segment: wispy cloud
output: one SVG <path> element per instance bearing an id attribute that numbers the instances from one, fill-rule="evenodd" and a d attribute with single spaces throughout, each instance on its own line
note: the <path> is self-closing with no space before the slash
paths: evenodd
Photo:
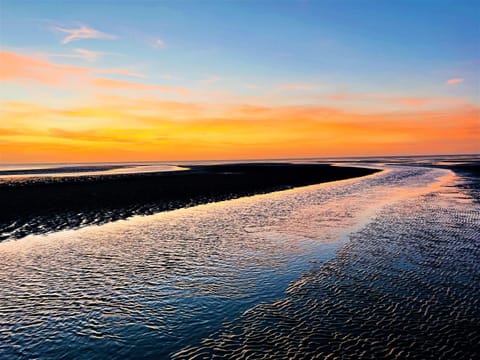
<path id="1" fill-rule="evenodd" d="M 142 78 L 147 78 L 144 74 L 126 69 L 120 68 L 102 68 L 100 69 L 92 69 L 92 73 L 110 74 L 122 75 L 126 76 Z"/>
<path id="2" fill-rule="evenodd" d="M 179 80 L 180 78 L 171 74 L 167 74 L 169 73 L 160 75 L 160 78 L 168 80 Z"/>
<path id="3" fill-rule="evenodd" d="M 86 61 L 90 62 L 94 62 L 98 59 L 101 54 L 101 53 L 85 49 L 77 48 L 73 50 L 77 55 L 78 57 L 83 59 Z"/>
<path id="4" fill-rule="evenodd" d="M 165 41 L 159 38 L 156 38 L 149 41 L 150 46 L 157 49 L 162 49 L 166 47 L 166 45 Z"/>
<path id="5" fill-rule="evenodd" d="M 158 90 L 162 91 L 173 92 L 183 96 L 188 96 L 190 95 L 189 91 L 183 88 L 177 87 L 168 86 L 151 84 L 146 84 L 135 82 L 119 80 L 110 79 L 106 78 L 97 78 L 93 81 L 96 87 L 113 89 L 118 89 L 122 90 L 124 89 L 141 90 L 152 91 Z"/>
<path id="6" fill-rule="evenodd" d="M 306 85 L 302 84 L 285 84 L 278 86 L 279 91 L 280 90 L 307 90 L 311 89 L 311 86 Z"/>
<path id="7" fill-rule="evenodd" d="M 105 53 L 88 50 L 86 49 L 77 48 L 73 49 L 71 53 L 57 54 L 47 54 L 46 57 L 53 58 L 57 57 L 64 58 L 74 58 L 83 60 L 89 62 L 95 62 Z"/>
<path id="8" fill-rule="evenodd" d="M 144 78 L 143 74 L 120 68 L 93 68 L 76 66 L 60 65 L 39 58 L 8 52 L 0 52 L 0 80 L 16 82 L 35 82 L 50 86 L 63 87 L 79 86 L 88 89 L 137 90 L 160 91 L 175 93 L 184 96 L 188 96 L 192 94 L 185 88 L 155 84 L 147 84 L 138 82 L 110 79 L 98 76 L 98 74 L 111 74 Z"/>
<path id="9" fill-rule="evenodd" d="M 115 39 L 116 36 L 102 32 L 82 24 L 79 28 L 68 28 L 57 26 L 51 27 L 54 31 L 63 33 L 68 34 L 60 43 L 65 44 L 75 41 L 83 39 Z"/>
<path id="10" fill-rule="evenodd" d="M 90 129 L 82 131 L 75 131 L 67 130 L 56 128 L 50 128 L 47 134 L 55 138 L 67 139 L 75 141 L 102 142 L 126 143 L 135 142 L 130 139 L 126 137 L 122 137 L 121 131 L 117 130 L 118 134 L 117 135 L 111 134 L 102 134 L 102 131 L 99 129 Z"/>
<path id="11" fill-rule="evenodd" d="M 73 77 L 86 79 L 96 74 L 113 74 L 134 77 L 145 78 L 143 74 L 126 69 L 120 68 L 94 68 L 78 66 L 62 65 L 47 61 L 42 58 L 4 51 L 0 51 L 0 79 L 12 81 L 21 80 L 26 80 L 40 82 L 51 85 L 63 83 L 67 83 Z"/>
<path id="12" fill-rule="evenodd" d="M 212 84 L 217 82 L 221 80 L 222 80 L 222 78 L 218 76 L 214 75 L 201 80 L 201 82 L 205 83 L 206 84 Z"/>
<path id="13" fill-rule="evenodd" d="M 447 80 L 446 84 L 447 83 L 449 85 L 454 85 L 462 82 L 465 80 L 462 78 L 454 78 Z"/>
<path id="14" fill-rule="evenodd" d="M 461 98 L 445 97 L 425 97 L 403 96 L 394 96 L 381 94 L 361 93 L 343 93 L 341 94 L 331 94 L 325 96 L 328 100 L 348 102 L 355 102 L 362 101 L 360 102 L 380 103 L 397 105 L 416 108 L 431 106 L 446 105 L 451 106 L 462 105 L 466 102 Z"/>

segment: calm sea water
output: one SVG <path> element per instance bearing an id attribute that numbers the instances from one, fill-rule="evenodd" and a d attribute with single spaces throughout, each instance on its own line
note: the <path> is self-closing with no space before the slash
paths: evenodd
<path id="1" fill-rule="evenodd" d="M 447 170 L 410 166 L 386 166 L 385 171 L 370 176 L 205 205 L 73 230 L 0 243 L 0 358 L 124 359 L 128 358 L 209 357 L 216 355 L 233 358 L 260 357 L 284 358 L 297 354 L 305 359 L 320 354 L 358 354 L 394 349 L 421 353 L 422 348 L 401 339 L 409 324 L 425 325 L 432 335 L 436 329 L 451 341 L 448 347 L 461 350 L 466 345 L 457 339 L 454 324 L 469 319 L 468 325 L 479 325 L 478 301 L 480 277 L 480 214 L 479 199 L 464 185 L 468 180 Z M 362 325 L 376 322 L 378 333 L 368 339 Z M 478 339 L 478 329 L 460 334 L 463 342 Z M 455 259 L 464 267 L 452 268 L 448 259 Z M 394 323 L 410 317 L 411 321 L 397 328 Z M 434 297 L 449 291 L 442 304 Z M 411 280 L 408 284 L 398 280 L 402 275 Z M 443 342 L 432 344 L 440 352 Z M 473 345 L 464 351 L 476 351 Z"/>

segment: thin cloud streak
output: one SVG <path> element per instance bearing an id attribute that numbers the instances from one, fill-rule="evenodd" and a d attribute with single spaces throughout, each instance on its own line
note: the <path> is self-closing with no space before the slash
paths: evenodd
<path id="1" fill-rule="evenodd" d="M 123 75 L 125 76 L 141 78 L 146 78 L 146 75 L 136 72 L 121 68 L 104 68 L 102 69 L 92 69 L 92 73 L 109 74 Z"/>
<path id="2" fill-rule="evenodd" d="M 121 89 L 144 90 L 149 91 L 153 91 L 157 90 L 164 91 L 173 92 L 183 96 L 190 96 L 190 92 L 188 90 L 181 88 L 161 85 L 147 84 L 140 83 L 127 81 L 117 80 L 105 78 L 96 78 L 94 81 L 95 86 L 100 88 Z"/>
<path id="3" fill-rule="evenodd" d="M 136 82 L 110 79 L 96 76 L 98 74 L 111 74 L 144 78 L 143 74 L 130 71 L 126 69 L 104 68 L 92 68 L 76 66 L 59 65 L 42 59 L 9 52 L 0 52 L 0 80 L 15 82 L 35 82 L 50 86 L 65 87 L 70 87 L 75 86 L 89 90 L 109 88 L 112 89 L 164 91 L 172 92 L 184 96 L 191 96 L 190 92 L 186 88 L 167 86 L 156 84 L 147 84 Z"/>
<path id="4" fill-rule="evenodd" d="M 449 85 L 453 85 L 458 84 L 464 81 L 464 79 L 462 78 L 451 78 L 453 79 L 449 79 L 446 83 Z"/>
<path id="5" fill-rule="evenodd" d="M 67 58 L 80 59 L 91 63 L 95 62 L 105 53 L 88 50 L 86 49 L 76 48 L 72 50 L 72 53 L 58 54 L 46 54 L 46 57 L 51 58 Z"/>
<path id="6" fill-rule="evenodd" d="M 283 84 L 278 87 L 279 90 L 307 90 L 311 89 L 311 86 L 300 84 Z"/>
<path id="7" fill-rule="evenodd" d="M 217 76 L 213 75 L 215 76 L 211 76 L 200 81 L 206 84 L 212 84 L 221 81 L 222 79 L 221 77 Z"/>
<path id="8" fill-rule="evenodd" d="M 157 38 L 152 40 L 148 43 L 152 46 L 151 47 L 158 49 L 164 49 L 166 46 L 166 42 L 159 38 Z"/>
<path id="9" fill-rule="evenodd" d="M 77 48 L 73 50 L 79 57 L 84 59 L 86 61 L 91 62 L 95 62 L 99 57 L 101 53 L 85 49 Z"/>
<path id="10" fill-rule="evenodd" d="M 425 97 L 403 96 L 394 96 L 379 94 L 372 94 L 368 93 L 364 94 L 354 93 L 356 94 L 348 93 L 342 94 L 334 94 L 326 95 L 325 98 L 329 100 L 347 102 L 362 101 L 382 103 L 397 105 L 416 108 L 425 107 L 431 105 L 448 105 L 452 106 L 465 104 L 465 100 L 461 98 L 447 97 Z"/>
<path id="11" fill-rule="evenodd" d="M 67 44 L 74 41 L 85 39 L 104 39 L 111 40 L 116 38 L 116 36 L 102 32 L 84 25 L 81 25 L 80 28 L 67 28 L 56 26 L 52 28 L 54 31 L 64 33 L 69 35 L 60 42 L 63 44 Z"/>

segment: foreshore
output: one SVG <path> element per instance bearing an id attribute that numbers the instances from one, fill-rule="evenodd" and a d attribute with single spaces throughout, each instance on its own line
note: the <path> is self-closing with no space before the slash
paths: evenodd
<path id="1" fill-rule="evenodd" d="M 143 215 L 206 203 L 303 186 L 373 174 L 379 170 L 354 167 L 340 167 L 321 164 L 252 163 L 199 166 L 193 166 L 186 171 L 120 175 L 51 178 L 35 179 L 17 183 L 13 182 L 0 184 L 0 201 L 5 205 L 0 208 L 0 240 L 20 238 L 30 234 L 38 234 L 78 227 L 90 224 L 99 224 L 136 215 Z"/>

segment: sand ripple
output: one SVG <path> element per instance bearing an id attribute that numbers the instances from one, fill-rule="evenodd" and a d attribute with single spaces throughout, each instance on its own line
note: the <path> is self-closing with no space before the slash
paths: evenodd
<path id="1" fill-rule="evenodd" d="M 109 359 L 140 358 L 164 358 L 176 353 L 176 358 L 373 358 L 473 358 L 479 342 L 479 251 L 480 211 L 467 192 L 459 188 L 449 171 L 402 167 L 367 177 L 201 206 L 107 224 L 0 243 L 0 359 L 51 358 Z"/>
<path id="2" fill-rule="evenodd" d="M 412 200 L 400 202 L 388 207 L 363 229 L 350 236 L 351 241 L 340 249 L 336 258 L 325 263 L 290 286 L 284 299 L 268 304 L 261 304 L 249 310 L 218 333 L 204 340 L 201 346 L 186 348 L 174 355 L 176 359 L 192 358 L 277 359 L 478 359 L 480 351 L 480 207 L 465 206 L 465 196 L 453 198 L 447 194 L 453 189 L 444 189 Z"/>

